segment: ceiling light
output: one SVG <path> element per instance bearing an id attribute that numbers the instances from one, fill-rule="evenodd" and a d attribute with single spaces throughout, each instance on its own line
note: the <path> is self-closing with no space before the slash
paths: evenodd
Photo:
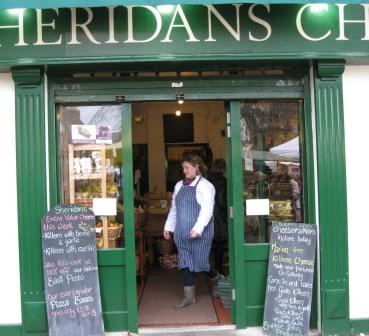
<path id="1" fill-rule="evenodd" d="M 176 110 L 175 114 L 177 117 L 181 116 L 181 111 L 180 110 Z"/>
<path id="2" fill-rule="evenodd" d="M 184 102 L 184 94 L 177 94 L 176 97 L 177 101 L 179 104 L 183 104 Z"/>

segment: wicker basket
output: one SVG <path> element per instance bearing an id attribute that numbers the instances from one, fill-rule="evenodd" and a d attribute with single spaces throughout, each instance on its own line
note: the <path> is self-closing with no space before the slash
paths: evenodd
<path id="1" fill-rule="evenodd" d="M 169 255 L 173 253 L 175 249 L 175 246 L 173 240 L 160 239 L 156 239 L 158 240 L 155 240 L 155 244 L 156 248 L 161 255 Z"/>
<path id="2" fill-rule="evenodd" d="M 93 206 L 93 199 L 91 198 L 75 198 L 75 202 L 74 202 L 75 204 L 83 206 L 88 208 L 92 208 Z"/>
<path id="3" fill-rule="evenodd" d="M 110 240 L 114 240 L 120 237 L 121 235 L 122 230 L 123 226 L 121 223 L 119 226 L 115 227 L 108 227 L 108 239 Z"/>
<path id="4" fill-rule="evenodd" d="M 176 254 L 170 254 L 168 255 L 164 255 L 158 258 L 160 265 L 161 268 L 166 269 L 170 269 L 177 268 L 178 266 L 178 255 Z"/>

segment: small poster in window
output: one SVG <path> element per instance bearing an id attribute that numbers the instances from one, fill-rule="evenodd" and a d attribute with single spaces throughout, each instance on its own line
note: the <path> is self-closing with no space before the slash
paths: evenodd
<path id="1" fill-rule="evenodd" d="M 117 207 L 116 198 L 94 198 L 93 201 L 93 211 L 96 216 L 116 216 L 117 212 Z"/>
<path id="2" fill-rule="evenodd" d="M 270 203 L 269 199 L 249 199 L 247 200 L 246 201 L 246 216 L 259 216 L 264 215 L 269 216 L 270 212 Z"/>
<path id="3" fill-rule="evenodd" d="M 96 125 L 71 125 L 71 133 L 72 143 L 75 144 L 95 144 L 96 142 Z"/>
<path id="4" fill-rule="evenodd" d="M 99 144 L 112 144 L 112 133 L 110 127 L 105 125 L 100 125 L 102 126 L 97 126 L 96 143 Z"/>

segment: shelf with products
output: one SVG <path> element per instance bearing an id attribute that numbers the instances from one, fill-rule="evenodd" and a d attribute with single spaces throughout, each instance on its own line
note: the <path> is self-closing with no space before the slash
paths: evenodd
<path id="1" fill-rule="evenodd" d="M 93 205 L 93 199 L 98 198 L 116 198 L 117 194 L 117 187 L 114 181 L 114 167 L 111 167 L 110 162 L 106 155 L 107 147 L 105 144 L 69 144 L 68 148 L 69 162 L 69 202 L 75 204 L 81 205 L 92 209 Z M 97 227 L 97 246 L 102 248 L 117 247 L 117 240 L 121 238 L 122 224 L 116 223 L 115 218 L 108 221 L 108 216 L 100 216 L 102 224 L 101 228 Z"/>
<path id="2" fill-rule="evenodd" d="M 93 198 L 94 194 L 92 193 L 100 193 L 101 197 L 106 197 L 106 156 L 105 145 L 93 145 L 89 144 L 83 145 L 79 145 L 69 144 L 68 148 L 69 150 L 69 183 L 70 203 L 77 203 L 75 198 L 76 194 L 76 180 L 99 180 L 100 186 L 97 184 L 82 184 L 78 186 L 81 189 L 78 196 L 83 196 L 83 198 Z"/>
<path id="3" fill-rule="evenodd" d="M 270 204 L 270 213 L 269 218 L 268 216 L 269 221 L 292 221 L 293 219 L 292 209 L 291 202 L 290 200 L 280 200 L 276 201 L 271 201 Z"/>
<path id="4" fill-rule="evenodd" d="M 96 179 L 100 179 L 102 178 L 101 174 L 75 174 L 75 175 L 71 177 L 75 180 L 83 180 L 87 179 L 85 180 Z"/>

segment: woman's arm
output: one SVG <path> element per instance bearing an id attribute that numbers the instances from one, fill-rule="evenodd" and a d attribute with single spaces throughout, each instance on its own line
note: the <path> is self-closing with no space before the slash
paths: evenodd
<path id="1" fill-rule="evenodd" d="M 182 182 L 178 182 L 175 187 L 174 190 L 172 197 L 172 201 L 170 210 L 165 224 L 164 231 L 173 232 L 174 232 L 176 224 L 176 211 L 175 198 L 181 185 L 179 184 Z"/>
<path id="2" fill-rule="evenodd" d="M 200 181 L 197 187 L 196 197 L 197 201 L 201 208 L 199 215 L 195 224 L 192 229 L 192 230 L 201 235 L 203 231 L 208 224 L 213 214 L 214 205 L 215 189 L 213 185 L 207 181 Z"/>

